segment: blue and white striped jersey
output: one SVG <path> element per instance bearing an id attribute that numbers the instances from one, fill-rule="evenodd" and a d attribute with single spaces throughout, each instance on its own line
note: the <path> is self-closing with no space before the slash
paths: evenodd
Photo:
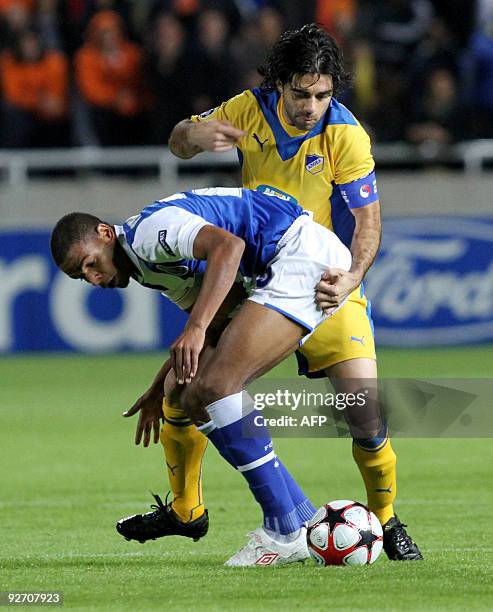
<path id="1" fill-rule="evenodd" d="M 165 295 L 183 309 L 188 308 L 194 303 L 199 290 L 206 263 L 193 258 L 193 242 L 201 228 L 209 224 L 222 228 L 243 239 L 246 244 L 239 271 L 242 278 L 250 279 L 263 275 L 278 249 L 279 242 L 288 229 L 297 218 L 307 213 L 297 204 L 255 191 L 241 188 L 209 188 L 174 194 L 145 208 L 137 215 L 130 218 L 121 226 L 116 226 L 119 242 L 138 270 L 136 281 L 145 286 L 161 290 Z"/>

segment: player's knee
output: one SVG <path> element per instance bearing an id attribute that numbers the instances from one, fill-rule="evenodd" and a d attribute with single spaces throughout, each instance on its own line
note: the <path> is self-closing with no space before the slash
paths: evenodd
<path id="1" fill-rule="evenodd" d="M 184 389 L 181 395 L 181 406 L 193 420 L 202 409 L 220 399 L 238 391 L 235 384 L 231 379 L 213 371 L 200 374 Z"/>
<path id="2" fill-rule="evenodd" d="M 182 391 L 182 387 L 178 385 L 175 375 L 173 370 L 170 370 L 164 381 L 164 394 L 166 399 L 166 403 L 172 408 L 180 408 L 180 400 Z"/>

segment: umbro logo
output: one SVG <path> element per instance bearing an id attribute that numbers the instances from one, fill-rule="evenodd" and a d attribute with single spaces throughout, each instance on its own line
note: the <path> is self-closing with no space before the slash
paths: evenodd
<path id="1" fill-rule="evenodd" d="M 259 565 L 264 566 L 273 564 L 278 557 L 278 553 L 272 553 L 274 552 L 270 553 L 266 553 L 261 556 L 256 562 L 256 565 Z"/>
<path id="2" fill-rule="evenodd" d="M 269 139 L 268 138 L 262 141 L 260 140 L 258 135 L 255 132 L 253 135 L 254 140 L 259 144 L 262 153 L 264 150 L 264 146 L 266 142 L 268 142 Z"/>

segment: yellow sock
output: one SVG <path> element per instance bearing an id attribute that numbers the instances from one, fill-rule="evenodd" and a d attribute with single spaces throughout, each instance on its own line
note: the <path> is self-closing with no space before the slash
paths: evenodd
<path id="1" fill-rule="evenodd" d="M 372 510 L 383 525 L 394 515 L 393 505 L 396 495 L 396 456 L 392 448 L 390 441 L 387 437 L 384 442 L 376 449 L 364 448 L 357 442 L 353 440 L 353 457 L 358 466 L 364 481 L 367 493 L 367 506 Z"/>
<path id="2" fill-rule="evenodd" d="M 208 442 L 207 437 L 198 431 L 188 418 L 180 409 L 172 408 L 163 401 L 163 410 L 165 421 L 161 430 L 160 439 L 164 449 L 170 486 L 173 495 L 172 508 L 182 521 L 186 522 L 194 520 L 204 514 L 205 509 L 202 496 L 202 460 Z"/>

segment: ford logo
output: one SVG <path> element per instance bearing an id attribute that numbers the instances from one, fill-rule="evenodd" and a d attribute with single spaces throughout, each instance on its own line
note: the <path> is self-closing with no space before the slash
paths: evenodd
<path id="1" fill-rule="evenodd" d="M 382 244 L 379 255 L 365 279 L 365 291 L 372 301 L 372 314 L 376 329 L 376 339 L 379 344 L 393 346 L 426 346 L 484 342 L 493 340 L 493 217 L 470 218 L 429 216 L 425 217 L 387 219 L 384 223 Z"/>

